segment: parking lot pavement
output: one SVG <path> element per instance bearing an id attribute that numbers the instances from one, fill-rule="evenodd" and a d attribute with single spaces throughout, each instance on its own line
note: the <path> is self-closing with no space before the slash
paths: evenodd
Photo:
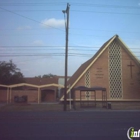
<path id="1" fill-rule="evenodd" d="M 127 135 L 127 131 L 130 127 L 134 127 L 136 130 L 140 129 L 140 111 L 88 111 L 62 112 L 58 111 L 60 112 L 0 112 L 0 139 L 3 140 L 13 139 L 16 140 L 25 140 L 23 139 L 30 140 L 40 140 L 45 139 L 49 140 L 53 139 L 53 140 L 57 139 L 66 140 L 106 140 L 128 140 Z"/>

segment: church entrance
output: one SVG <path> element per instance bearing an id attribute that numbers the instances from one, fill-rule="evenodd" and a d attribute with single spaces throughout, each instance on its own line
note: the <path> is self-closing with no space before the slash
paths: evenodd
<path id="1" fill-rule="evenodd" d="M 80 107 L 83 108 L 89 108 L 96 107 L 96 91 L 101 91 L 102 99 L 102 106 L 103 108 L 107 108 L 107 97 L 106 88 L 99 87 L 95 87 L 89 88 L 82 86 L 75 88 L 73 94 L 74 94 L 73 96 L 74 100 L 73 98 L 74 104 L 74 108 L 76 108 L 75 99 L 75 91 L 78 90 L 80 91 Z"/>
<path id="2" fill-rule="evenodd" d="M 80 107 L 83 108 L 89 108 L 96 107 L 96 96 L 95 92 L 88 91 L 84 92 L 86 91 L 80 91 Z"/>

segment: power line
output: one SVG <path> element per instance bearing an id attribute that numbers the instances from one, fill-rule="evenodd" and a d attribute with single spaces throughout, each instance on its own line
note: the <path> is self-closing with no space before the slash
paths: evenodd
<path id="1" fill-rule="evenodd" d="M 0 9 L 1 9 L 14 14 L 27 19 L 38 23 L 43 24 L 49 27 L 59 30 L 64 32 L 65 31 L 59 28 L 54 27 L 49 25 L 47 25 L 41 22 L 30 18 L 22 15 L 14 12 L 10 10 L 8 10 L 4 8 L 0 7 Z"/>
<path id="2" fill-rule="evenodd" d="M 35 49 L 40 50 L 48 50 L 49 47 L 49 50 L 57 50 L 64 49 L 65 46 L 51 46 L 53 45 L 47 46 L 13 46 L 15 45 L 8 46 L 4 45 L 0 45 L 0 47 L 3 47 L 1 48 L 0 49 L 1 50 L 2 49 L 6 49 L 10 47 L 15 48 L 17 49 L 15 50 L 26 50 L 30 49 L 37 50 Z M 86 49 L 90 48 L 91 50 L 90 51 L 94 50 L 95 48 L 97 50 L 101 48 L 101 45 L 100 47 L 90 46 L 82 46 L 76 45 L 78 46 L 74 45 L 76 46 L 69 46 L 69 50 L 77 50 Z M 139 47 L 136 48 L 135 46 L 135 48 L 129 47 L 129 49 L 136 49 L 134 50 L 138 49 L 139 51 Z"/>
<path id="3" fill-rule="evenodd" d="M 40 47 L 40 49 L 44 47 L 47 48 L 51 47 L 52 48 L 64 48 L 66 46 L 57 46 L 49 45 L 41 46 L 37 46 L 36 45 L 34 46 L 35 45 L 31 46 L 26 45 L 28 46 L 24 45 L 18 45 L 20 46 L 12 45 L 0 45 L 0 47 L 18 47 L 16 48 L 24 47 L 28 47 L 26 48 L 32 47 L 30 48 L 36 47 Z M 77 45 L 73 46 L 69 45 L 69 49 L 71 47 L 81 47 L 85 48 L 83 47 L 87 48 L 91 48 L 93 46 L 89 47 L 91 46 L 85 46 L 79 45 L 81 46 L 75 46 Z M 93 47 L 96 48 L 100 48 L 98 47 Z"/>
<path id="4" fill-rule="evenodd" d="M 51 6 L 49 5 L 53 6 L 57 6 L 62 5 L 60 6 L 67 4 L 64 2 L 47 2 L 41 3 L 43 2 L 35 3 L 30 3 L 32 2 L 28 3 L 23 2 L 25 3 L 22 2 L 22 3 L 17 2 L 19 3 L 0 3 L 0 6 Z M 92 7 L 96 7 L 111 8 L 121 8 L 125 9 L 123 8 L 132 9 L 138 9 L 139 11 L 139 7 L 137 6 L 129 6 L 121 5 L 123 6 L 119 5 L 114 5 L 100 4 L 86 3 L 72 3 L 71 1 L 71 5 L 76 6 Z"/>
<path id="5" fill-rule="evenodd" d="M 78 52 L 76 51 L 83 52 L 92 52 L 93 50 L 93 53 L 98 51 L 98 49 L 93 49 L 95 48 L 89 50 L 81 49 L 69 49 L 69 53 L 71 53 L 71 51 L 73 51 Z M 11 54 L 16 53 L 20 53 L 17 51 L 26 51 L 28 52 L 24 52 L 20 54 L 27 53 L 29 52 L 27 51 L 32 51 L 33 53 L 37 53 L 35 52 L 39 50 L 22 50 L 23 49 L 19 50 L 15 50 L 15 51 L 11 53 L 11 49 L 10 51 L 9 49 L 10 52 L 8 53 L 9 52 L 5 53 L 7 52 L 3 53 L 1 52 L 0 54 L 9 54 L 10 53 Z M 135 50 L 132 51 L 132 48 L 131 51 L 136 54 L 140 53 L 139 49 Z M 58 51 L 62 53 L 64 53 L 64 50 L 56 50 L 58 53 Z M 40 50 L 41 51 L 47 51 L 46 54 L 47 52 L 48 54 L 48 50 Z M 50 51 L 55 51 L 53 50 L 49 50 Z M 49 51 L 49 53 L 50 53 L 50 52 Z"/>
<path id="6" fill-rule="evenodd" d="M 49 58 L 56 57 L 62 57 L 63 56 L 64 58 L 65 54 L 61 54 L 55 55 L 57 54 L 53 55 L 0 55 L 0 57 L 4 58 L 3 57 L 9 58 L 8 57 L 12 58 L 10 57 L 14 58 L 12 57 L 37 57 L 35 58 L 42 57 L 51 57 Z M 70 54 L 67 56 L 72 57 L 88 57 L 89 59 L 93 57 L 93 54 Z M 128 58 L 123 58 L 123 60 L 131 60 Z M 140 58 L 140 55 L 134 55 L 138 58 Z M 104 57 L 103 59 L 108 59 L 108 57 Z"/>
<path id="7" fill-rule="evenodd" d="M 100 30 L 96 29 L 82 28 L 68 28 L 71 30 L 87 30 L 92 31 L 90 30 L 94 31 L 107 32 L 121 32 L 125 33 L 123 32 L 128 33 L 140 33 L 140 32 L 136 31 L 137 32 L 132 31 L 128 31 L 118 30 L 119 31 L 115 30 L 104 30 L 98 29 Z M 30 31 L 35 30 L 42 30 L 42 28 L 34 28 L 28 29 L 24 28 L 26 29 L 21 29 L 22 31 L 26 30 L 24 31 L 29 31 L 32 30 Z M 9 30 L 7 31 L 12 30 L 16 31 L 19 29 L 12 29 L 8 28 L 10 29 L 5 29 L 1 28 L 0 30 L 2 31 L 5 30 Z M 13 34 L 4 34 L 5 35 L 12 35 L 13 37 Z M 34 35 L 32 34 L 25 34 L 28 35 Z M 80 34 L 74 34 L 77 35 L 82 35 Z M 69 33 L 72 34 L 74 33 Z M 25 35 L 24 33 L 23 35 Z M 2 35 L 3 36 L 3 33 Z M 37 35 L 38 35 L 38 34 L 37 33 Z M 15 36 L 16 36 L 16 35 L 15 34 Z M 1 35 L 0 35 L 0 36 L 1 36 Z"/>
<path id="8" fill-rule="evenodd" d="M 88 30 L 92 31 L 90 30 L 94 31 L 98 31 L 111 32 L 120 32 L 133 33 L 140 33 L 140 32 L 136 31 L 138 32 L 130 31 L 117 30 L 119 31 L 115 30 L 106 30 L 96 29 L 82 28 L 70 28 L 70 30 Z"/>
<path id="9" fill-rule="evenodd" d="M 11 52 L 13 53 L 9 52 L 11 53 L 0 53 L 1 56 L 7 56 L 5 55 L 10 56 L 41 56 L 54 55 L 63 55 L 66 53 L 62 52 L 64 53 L 61 52 L 57 53 L 59 52 L 55 53 L 56 52 L 49 53 L 51 52 L 47 53 L 28 53 L 30 52 L 27 53 L 23 52 L 25 53 L 21 52 L 23 53 L 19 52 L 21 53 L 17 52 Z M 69 55 L 92 55 L 92 56 L 96 53 L 84 53 L 86 52 L 82 53 L 77 52 L 73 52 L 71 53 L 70 51 Z M 140 53 L 140 51 L 138 52 L 134 52 L 136 53 Z"/>
<path id="10" fill-rule="evenodd" d="M 108 14 L 121 14 L 134 15 L 140 15 L 140 14 L 136 13 L 129 13 L 115 12 L 111 12 L 101 11 L 103 12 L 97 11 L 92 11 L 78 10 L 71 10 L 71 12 L 82 12 L 95 13 Z M 30 10 L 26 9 L 28 10 L 11 10 L 14 12 L 41 12 L 52 11 L 56 12 L 57 11 L 62 11 L 60 10 Z M 5 11 L 0 11 L 0 12 L 4 12 Z"/>
<path id="11" fill-rule="evenodd" d="M 30 59 L 19 61 L 14 61 L 15 63 L 19 63 L 32 61 L 36 60 L 45 59 L 49 57 L 47 56 L 44 57 L 43 55 L 42 58 L 40 58 L 41 56 L 38 58 L 34 59 Z"/>
<path id="12" fill-rule="evenodd" d="M 107 12 L 103 11 L 103 12 L 96 11 L 92 11 L 78 10 L 73 10 L 71 11 L 78 12 L 86 12 L 95 13 L 108 14 L 121 14 L 134 15 L 140 15 L 140 14 L 136 13 L 128 13 L 114 12 Z"/>
<path id="13" fill-rule="evenodd" d="M 134 6 L 127 6 L 113 5 L 99 4 L 85 3 L 71 3 L 71 5 L 80 6 L 94 7 L 98 7 L 111 8 L 121 8 L 125 9 L 123 8 L 132 9 L 138 9 L 139 11 L 139 7 L 137 6 L 138 7 Z"/>
<path id="14" fill-rule="evenodd" d="M 52 11 L 57 12 L 55 11 L 60 11 L 62 10 L 34 10 L 28 9 L 26 10 L 12 10 L 12 12 L 43 12 L 44 11 L 44 12 L 48 11 Z M 6 12 L 4 11 L 0 11 L 1 12 Z"/>
<path id="15" fill-rule="evenodd" d="M 0 6 L 45 6 L 43 5 L 47 6 L 51 6 L 49 5 L 53 6 L 64 5 L 67 3 L 63 2 L 52 2 L 46 3 L 47 2 L 43 3 L 0 3 Z"/>
<path id="16" fill-rule="evenodd" d="M 99 38 L 104 37 L 108 37 L 108 38 L 111 36 L 109 35 L 105 34 L 107 35 L 103 35 L 89 34 L 83 34 L 85 33 L 82 34 L 78 33 L 74 33 L 70 32 L 69 34 L 73 36 L 86 37 L 93 37 L 91 38 L 96 37 L 101 37 Z M 1 34 L 0 36 L 16 36 L 14 37 L 19 36 L 38 36 L 39 34 L 16 34 L 18 35 L 10 34 Z M 135 39 L 132 35 L 131 37 L 124 37 L 125 40 L 135 40 L 136 38 Z M 49 35 L 47 34 L 40 34 L 42 35 Z M 72 43 L 73 45 L 73 42 L 69 42 Z M 117 32 L 113 33 L 116 34 L 116 33 Z M 62 31 L 64 31 L 63 29 Z M 75 43 L 74 42 L 74 44 L 75 44 Z"/>

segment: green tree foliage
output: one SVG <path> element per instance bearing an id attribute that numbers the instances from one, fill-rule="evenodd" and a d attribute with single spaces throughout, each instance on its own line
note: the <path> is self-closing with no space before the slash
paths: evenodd
<path id="1" fill-rule="evenodd" d="M 40 75 L 36 76 L 34 77 L 36 78 L 42 78 L 42 76 Z"/>
<path id="2" fill-rule="evenodd" d="M 4 84 L 8 85 L 11 84 L 15 84 L 24 82 L 23 74 L 21 73 L 19 68 L 17 68 L 17 66 L 11 61 L 13 60 L 8 61 L 10 62 L 0 61 L 0 84 Z"/>
<path id="3" fill-rule="evenodd" d="M 35 76 L 35 78 L 51 78 L 57 76 L 55 75 L 54 75 L 50 73 L 51 74 L 44 74 L 43 76 L 39 75 L 40 76 Z"/>
<path id="4" fill-rule="evenodd" d="M 45 74 L 41 77 L 44 78 L 51 78 L 57 76 L 55 75 L 54 75 L 50 73 L 51 74 Z"/>

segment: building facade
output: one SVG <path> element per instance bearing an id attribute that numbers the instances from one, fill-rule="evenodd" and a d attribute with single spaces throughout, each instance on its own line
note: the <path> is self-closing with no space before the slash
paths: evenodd
<path id="1" fill-rule="evenodd" d="M 103 45 L 92 58 L 87 61 L 79 67 L 79 68 L 73 75 L 68 82 L 69 85 L 71 85 L 70 89 L 68 90 L 68 94 L 71 89 L 81 86 L 90 87 L 103 87 L 107 89 L 107 100 L 110 101 L 140 101 L 140 80 L 139 82 L 140 65 L 139 61 L 132 53 L 119 37 L 117 34 L 110 39 L 106 42 Z M 91 100 L 95 97 L 91 97 L 91 92 L 84 92 L 84 96 L 81 97 L 86 99 Z M 79 91 L 76 91 L 75 96 L 76 101 L 80 100 L 80 96 Z M 96 96 L 97 101 L 101 101 L 101 95 L 98 90 Z M 62 100 L 65 98 L 63 97 L 60 99 Z"/>
<path id="2" fill-rule="evenodd" d="M 11 85 L 0 85 L 0 102 L 14 103 L 18 101 L 16 100 L 20 100 L 19 102 L 23 100 L 23 98 L 26 98 L 26 102 L 30 103 L 31 102 L 39 103 L 44 102 L 54 102 L 58 101 L 58 88 L 63 88 L 63 85 L 58 85 L 58 77 L 53 77 L 49 78 L 24 78 L 25 82 L 26 83 L 22 83 Z"/>

